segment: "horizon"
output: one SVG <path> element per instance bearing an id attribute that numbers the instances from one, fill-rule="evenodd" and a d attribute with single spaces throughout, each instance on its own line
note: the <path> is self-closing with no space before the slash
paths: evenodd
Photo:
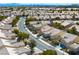
<path id="1" fill-rule="evenodd" d="M 59 7 L 64 6 L 77 6 L 74 8 L 78 7 L 79 9 L 79 3 L 0 3 L 0 7 L 8 7 L 13 6 L 11 7 L 18 6 L 50 6 L 48 7 L 52 6 L 55 7 L 61 6 Z"/>
<path id="2" fill-rule="evenodd" d="M 38 5 L 36 4 L 41 5 L 75 5 L 75 4 L 79 5 L 79 3 L 0 3 L 1 4 L 20 4 L 31 5 L 29 4 L 34 5 Z"/>

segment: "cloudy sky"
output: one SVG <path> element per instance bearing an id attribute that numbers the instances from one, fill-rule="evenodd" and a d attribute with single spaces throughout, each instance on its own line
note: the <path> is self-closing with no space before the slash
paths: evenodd
<path id="1" fill-rule="evenodd" d="M 0 0 L 0 3 L 79 3 L 79 0 Z"/>

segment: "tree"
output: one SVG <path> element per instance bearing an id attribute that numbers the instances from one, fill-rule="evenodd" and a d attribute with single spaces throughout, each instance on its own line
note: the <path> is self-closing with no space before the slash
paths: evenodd
<path id="1" fill-rule="evenodd" d="M 76 11 L 73 9 L 71 9 L 71 11 Z"/>
<path id="2" fill-rule="evenodd" d="M 62 10 L 58 10 L 59 13 L 62 13 Z"/>
<path id="3" fill-rule="evenodd" d="M 30 15 L 27 19 L 27 21 L 35 21 L 37 19 L 35 17 L 31 16 Z"/>
<path id="4" fill-rule="evenodd" d="M 79 22 L 75 23 L 78 25 L 79 25 Z"/>
<path id="5" fill-rule="evenodd" d="M 72 20 L 75 20 L 76 19 L 75 16 L 77 14 L 74 13 L 72 17 Z"/>
<path id="6" fill-rule="evenodd" d="M 16 35 L 21 38 L 26 38 L 25 34 L 26 35 L 24 32 L 20 32 Z"/>
<path id="7" fill-rule="evenodd" d="M 14 29 L 12 32 L 16 34 L 20 33 L 19 32 L 19 30 L 18 29 Z"/>
<path id="8" fill-rule="evenodd" d="M 25 25 L 29 25 L 30 20 L 31 21 L 35 21 L 36 19 L 36 18 L 32 16 L 28 16 L 30 17 L 26 18 Z"/>
<path id="9" fill-rule="evenodd" d="M 13 20 L 11 24 L 12 24 L 12 27 L 15 27 L 19 19 L 19 16 L 16 16 L 15 20 L 14 18 Z"/>
<path id="10" fill-rule="evenodd" d="M 4 19 L 8 17 L 6 16 L 0 16 L 0 21 L 4 20 Z"/>
<path id="11" fill-rule="evenodd" d="M 31 49 L 31 54 L 33 54 L 34 50 L 35 45 L 36 47 L 36 42 L 34 40 L 30 40 L 30 44 L 29 45 Z"/>
<path id="12" fill-rule="evenodd" d="M 54 10 L 52 10 L 52 13 L 54 13 Z"/>
<path id="13" fill-rule="evenodd" d="M 16 40 L 19 41 L 26 39 L 25 38 L 29 39 L 27 38 L 29 38 L 29 34 L 27 34 L 23 32 L 19 32 L 17 35 L 19 39 Z"/>
<path id="14" fill-rule="evenodd" d="M 43 51 L 42 55 L 57 55 L 57 52 L 54 50 L 45 50 L 47 51 Z"/>
<path id="15" fill-rule="evenodd" d="M 56 28 L 58 28 L 60 25 L 60 23 L 54 22 L 56 23 L 52 23 L 52 26 Z"/>
<path id="16" fill-rule="evenodd" d="M 26 32 L 21 32 L 17 29 L 14 29 L 13 32 L 14 33 L 16 34 L 18 38 L 17 37 L 17 42 L 20 42 L 22 40 L 24 43 L 26 47 L 27 41 L 25 41 L 26 37 L 28 39 L 29 38 L 29 34 L 25 33 Z"/>
<path id="17" fill-rule="evenodd" d="M 52 23 L 52 26 L 59 29 L 63 30 L 65 27 L 59 23 L 55 22 L 56 23 Z"/>
<path id="18" fill-rule="evenodd" d="M 13 11 L 13 8 L 12 7 L 8 8 L 12 11 Z"/>
<path id="19" fill-rule="evenodd" d="M 76 28 L 75 27 L 71 27 L 73 28 L 67 30 L 67 32 L 73 34 L 77 34 Z"/>
<path id="20" fill-rule="evenodd" d="M 55 20 L 60 20 L 60 17 L 56 17 Z"/>
<path id="21" fill-rule="evenodd" d="M 59 25 L 59 29 L 63 30 L 64 29 L 66 28 L 62 25 Z"/>

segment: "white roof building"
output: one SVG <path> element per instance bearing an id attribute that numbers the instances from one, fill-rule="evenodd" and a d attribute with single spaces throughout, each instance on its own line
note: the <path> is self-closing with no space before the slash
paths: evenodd
<path id="1" fill-rule="evenodd" d="M 0 36 L 1 38 L 5 38 L 6 37 L 4 33 L 3 32 L 2 33 L 0 29 Z"/>
<path id="2" fill-rule="evenodd" d="M 45 26 L 42 28 L 41 27 L 41 31 L 45 34 L 50 34 L 52 36 L 57 34 L 61 32 L 60 30 L 54 28 L 47 25 Z"/>
<path id="3" fill-rule="evenodd" d="M 75 52 L 79 51 L 79 44 L 73 43 L 74 44 L 70 45 L 71 50 L 73 50 Z"/>
<path id="4" fill-rule="evenodd" d="M 61 32 L 60 30 L 54 28 L 49 32 L 51 32 L 51 36 L 53 36 Z"/>
<path id="5" fill-rule="evenodd" d="M 0 23 L 0 27 L 2 27 L 4 25 L 1 21 Z"/>
<path id="6" fill-rule="evenodd" d="M 60 23 L 62 23 L 62 21 L 58 20 L 53 21 L 55 24 L 55 22 Z"/>
<path id="7" fill-rule="evenodd" d="M 42 32 L 46 32 L 52 29 L 51 27 L 46 25 L 45 27 L 44 25 L 41 29 Z"/>
<path id="8" fill-rule="evenodd" d="M 63 39 L 61 40 L 63 40 L 67 43 L 73 42 L 74 40 L 77 36 L 69 33 L 64 33 L 62 36 Z"/>
<path id="9" fill-rule="evenodd" d="M 61 24 L 61 25 L 66 26 L 74 23 L 72 22 L 74 21 L 69 20 L 71 21 L 67 20 L 62 23 Z"/>
<path id="10" fill-rule="evenodd" d="M 79 32 L 79 25 L 75 25 L 77 32 Z"/>

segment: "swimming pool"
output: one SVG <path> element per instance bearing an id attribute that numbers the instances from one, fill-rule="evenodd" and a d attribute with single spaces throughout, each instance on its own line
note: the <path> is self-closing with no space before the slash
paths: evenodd
<path id="1" fill-rule="evenodd" d="M 55 47 L 58 49 L 66 48 L 66 46 L 61 43 Z"/>

